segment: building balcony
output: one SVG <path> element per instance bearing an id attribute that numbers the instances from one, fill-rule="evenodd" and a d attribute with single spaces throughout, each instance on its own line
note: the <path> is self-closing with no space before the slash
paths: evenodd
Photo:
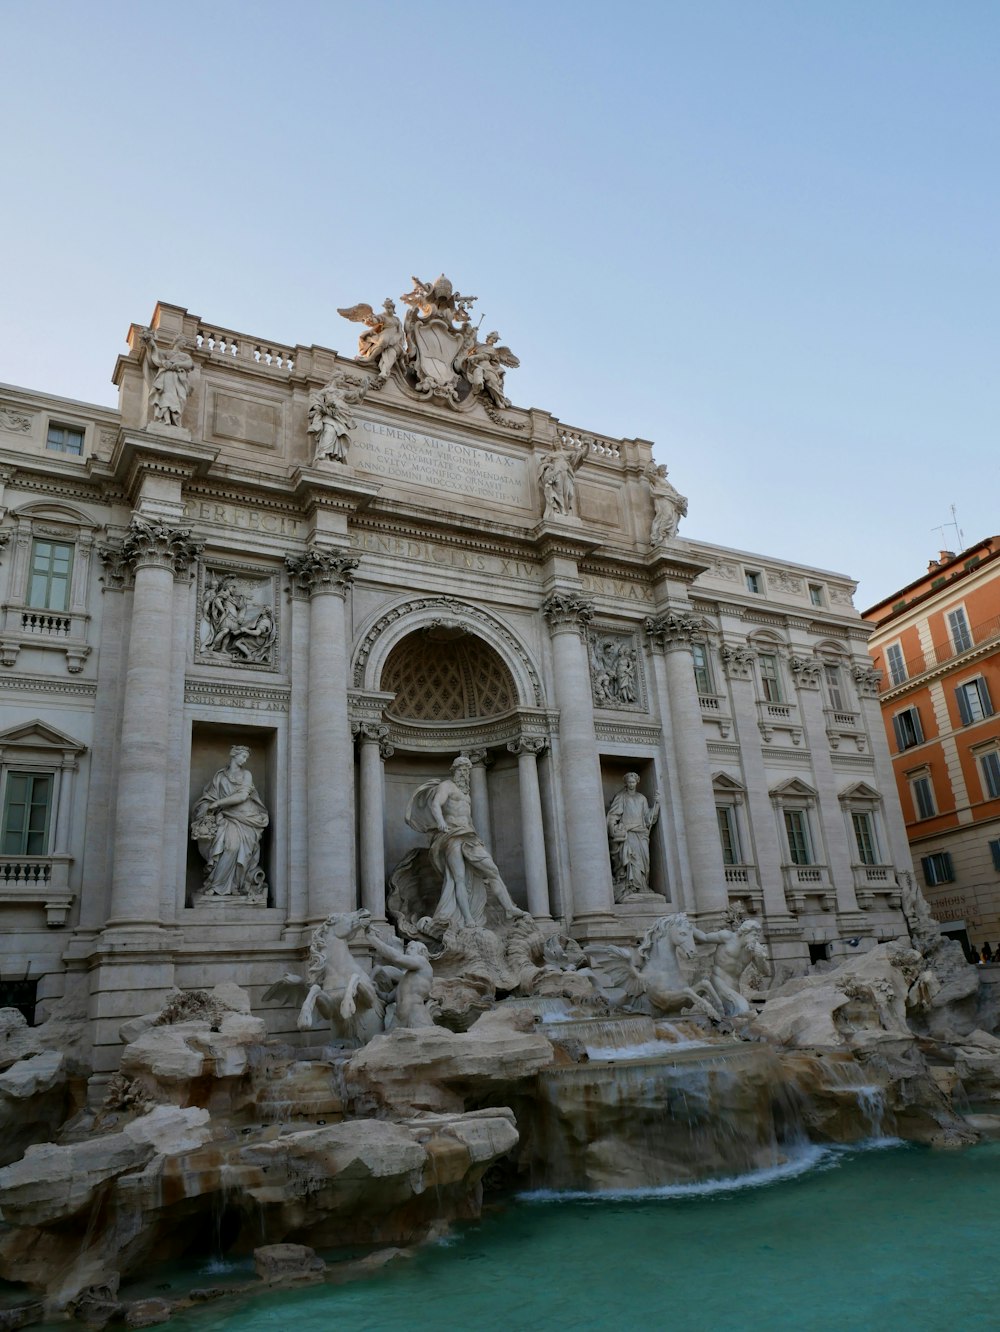
<path id="1" fill-rule="evenodd" d="M 50 855 L 46 856 L 0 856 L 0 903 L 8 904 L 41 905 L 45 908 L 47 925 L 53 929 L 65 925 L 74 895 L 69 886 L 69 869 L 73 859 L 68 855 Z"/>
<path id="2" fill-rule="evenodd" d="M 725 882 L 729 901 L 742 901 L 746 903 L 752 914 L 759 914 L 763 901 L 763 894 L 756 867 L 748 864 L 725 865 Z"/>
<path id="3" fill-rule="evenodd" d="M 22 648 L 37 648 L 54 650 L 64 654 L 69 673 L 78 673 L 92 650 L 87 641 L 90 616 L 84 611 L 56 611 L 19 605 L 5 604 L 2 608 L 2 629 L 0 633 L 0 665 L 13 668 Z"/>
<path id="4" fill-rule="evenodd" d="M 982 649 L 992 644 L 1000 646 L 1000 615 L 972 627 L 968 632 L 969 641 L 958 647 L 953 640 L 935 643 L 926 651 L 916 651 L 905 658 L 905 678 L 893 681 L 889 674 L 884 675 L 879 687 L 881 693 L 887 693 L 918 680 L 921 676 L 950 661 L 981 653 Z"/>
<path id="5" fill-rule="evenodd" d="M 797 704 L 759 700 L 757 704 L 758 712 L 758 722 L 762 737 L 770 745 L 776 732 L 783 731 L 788 733 L 794 745 L 800 745 L 802 738 L 802 730 Z"/>
<path id="6" fill-rule="evenodd" d="M 722 740 L 728 738 L 732 727 L 732 720 L 729 709 L 729 702 L 727 697 L 713 694 L 699 694 L 699 703 L 703 719 L 717 723 Z"/>
<path id="7" fill-rule="evenodd" d="M 852 867 L 856 896 L 861 910 L 886 909 L 899 909 L 901 905 L 901 894 L 894 867 L 890 865 L 874 865 L 856 864 Z"/>
<path id="8" fill-rule="evenodd" d="M 836 911 L 836 894 L 830 882 L 828 867 L 824 865 L 814 864 L 810 865 L 784 865 L 782 869 L 785 897 L 795 915 L 819 911 Z"/>
<path id="9" fill-rule="evenodd" d="M 826 731 L 831 748 L 836 751 L 843 742 L 853 743 L 858 752 L 864 752 L 867 746 L 867 735 L 862 724 L 859 713 L 829 708 L 824 708 Z"/>

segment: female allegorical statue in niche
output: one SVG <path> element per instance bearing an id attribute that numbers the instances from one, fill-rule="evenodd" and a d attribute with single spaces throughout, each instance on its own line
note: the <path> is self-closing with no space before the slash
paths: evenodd
<path id="1" fill-rule="evenodd" d="M 204 883 L 205 895 L 212 897 L 243 897 L 254 903 L 267 902 L 267 885 L 264 872 L 259 866 L 261 837 L 269 822 L 268 812 L 254 786 L 252 776 L 245 766 L 251 753 L 247 747 L 238 745 L 231 748 L 229 763 L 211 778 L 194 807 L 191 834 L 206 862 Z"/>
<path id="2" fill-rule="evenodd" d="M 614 879 L 614 898 L 618 903 L 634 893 L 648 892 L 650 860 L 649 842 L 651 829 L 658 819 L 661 795 L 657 789 L 652 807 L 638 790 L 639 776 L 634 772 L 625 773 L 623 788 L 615 796 L 607 812 L 607 824 Z"/>

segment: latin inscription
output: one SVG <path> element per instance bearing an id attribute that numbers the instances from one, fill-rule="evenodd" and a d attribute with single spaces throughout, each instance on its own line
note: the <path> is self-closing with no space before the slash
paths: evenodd
<path id="1" fill-rule="evenodd" d="M 214 523 L 246 531 L 293 537 L 298 536 L 302 528 L 300 520 L 290 517 L 230 504 L 196 500 L 188 500 L 185 507 L 185 518 L 189 521 Z"/>
<path id="2" fill-rule="evenodd" d="M 357 550 L 404 558 L 438 566 L 508 577 L 526 579 L 538 578 L 540 573 L 538 566 L 528 562 L 458 549 L 450 546 L 425 540 L 409 539 L 376 533 L 355 531 L 351 533 L 351 546 Z"/>
<path id="3" fill-rule="evenodd" d="M 653 591 L 650 587 L 619 579 L 583 573 L 581 573 L 581 585 L 584 592 L 614 599 L 618 601 L 627 601 L 635 603 L 652 603 L 654 599 Z"/>
<path id="4" fill-rule="evenodd" d="M 351 435 L 349 462 L 356 470 L 395 480 L 508 506 L 530 508 L 531 502 L 524 460 L 495 451 L 371 421 L 360 421 Z"/>

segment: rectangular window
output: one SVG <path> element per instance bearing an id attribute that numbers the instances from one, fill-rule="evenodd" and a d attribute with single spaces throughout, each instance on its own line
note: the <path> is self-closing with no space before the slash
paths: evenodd
<path id="1" fill-rule="evenodd" d="M 831 708 L 836 711 L 846 711 L 842 683 L 842 675 L 840 665 L 826 664 L 824 670 L 829 700 Z"/>
<path id="2" fill-rule="evenodd" d="M 775 703 L 783 702 L 780 676 L 777 655 L 769 653 L 761 653 L 758 657 L 763 698 L 768 702 Z"/>
<path id="3" fill-rule="evenodd" d="M 1000 873 L 1000 839 L 995 840 L 991 840 L 988 845 L 992 856 L 994 869 Z"/>
<path id="4" fill-rule="evenodd" d="M 36 539 L 32 546 L 27 602 L 29 607 L 59 611 L 66 611 L 68 607 L 73 555 L 73 545 Z"/>
<path id="5" fill-rule="evenodd" d="M 917 818 L 922 819 L 930 818 L 937 813 L 932 782 L 929 776 L 921 776 L 911 780 L 910 784 Z"/>
<path id="6" fill-rule="evenodd" d="M 2 838 L 0 844 L 4 855 L 42 856 L 46 854 L 50 811 L 53 787 L 53 774 L 13 772 L 8 773 L 4 805 Z"/>
<path id="7" fill-rule="evenodd" d="M 960 685 L 956 688 L 956 697 L 962 725 L 969 725 L 993 714 L 992 704 L 986 682 L 981 676 Z"/>
<path id="8" fill-rule="evenodd" d="M 958 608 L 947 613 L 947 619 L 954 647 L 956 653 L 960 653 L 972 647 L 973 643 L 964 608 Z"/>
<path id="9" fill-rule="evenodd" d="M 1000 753 L 994 750 L 980 756 L 980 764 L 982 769 L 984 790 L 988 798 L 995 799 L 1000 798 Z"/>
<path id="10" fill-rule="evenodd" d="M 67 454 L 82 456 L 84 440 L 84 432 L 81 428 L 53 424 L 49 424 L 46 442 L 47 449 Z"/>
<path id="11" fill-rule="evenodd" d="M 874 817 L 871 811 L 852 812 L 851 817 L 859 855 L 860 863 L 867 865 L 875 865 L 880 863 L 879 851 L 875 828 Z"/>
<path id="12" fill-rule="evenodd" d="M 904 656 L 900 644 L 896 643 L 886 647 L 885 652 L 887 665 L 892 685 L 899 685 L 907 680 L 907 673 Z"/>
<path id="13" fill-rule="evenodd" d="M 745 575 L 746 585 L 748 591 L 755 594 L 762 594 L 763 586 L 762 574 L 758 571 L 745 570 Z"/>
<path id="14" fill-rule="evenodd" d="M 717 816 L 723 855 L 724 865 L 735 865 L 743 863 L 735 808 L 731 806 L 717 806 Z"/>
<path id="15" fill-rule="evenodd" d="M 809 593 L 810 601 L 813 606 L 819 607 L 823 607 L 823 590 L 822 585 L 809 584 Z"/>
<path id="16" fill-rule="evenodd" d="M 784 810 L 784 819 L 790 859 L 793 865 L 811 865 L 813 860 L 806 810 Z"/>
<path id="17" fill-rule="evenodd" d="M 920 859 L 926 883 L 930 886 L 954 881 L 952 858 L 949 852 L 939 852 Z"/>
<path id="18" fill-rule="evenodd" d="M 898 750 L 901 752 L 923 742 L 924 738 L 918 708 L 913 706 L 893 715 L 892 720 Z"/>
<path id="19" fill-rule="evenodd" d="M 707 647 L 704 643 L 692 642 L 692 652 L 696 687 L 699 694 L 713 694 L 714 690 Z"/>

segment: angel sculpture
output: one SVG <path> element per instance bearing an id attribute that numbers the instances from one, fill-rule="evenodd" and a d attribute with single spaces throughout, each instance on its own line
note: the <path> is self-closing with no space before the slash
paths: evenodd
<path id="1" fill-rule="evenodd" d="M 338 309 L 339 315 L 353 322 L 362 322 L 368 325 L 368 330 L 359 336 L 358 353 L 357 359 L 377 365 L 379 383 L 384 383 L 402 352 L 404 344 L 402 324 L 395 312 L 395 302 L 387 298 L 383 303 L 383 312 L 377 315 L 368 303 L 360 303 L 352 307 Z"/>
<path id="2" fill-rule="evenodd" d="M 588 452 L 588 445 L 584 440 L 574 448 L 564 444 L 561 438 L 557 438 L 556 445 L 539 463 L 539 479 L 542 487 L 544 502 L 544 517 L 573 514 L 575 506 L 575 474 Z"/>
<path id="3" fill-rule="evenodd" d="M 702 980 L 691 986 L 682 969 L 682 962 L 695 959 L 698 934 L 685 912 L 681 912 L 659 918 L 646 933 L 636 950 L 598 943 L 586 949 L 590 965 L 591 980 L 598 992 L 614 1006 L 623 1008 L 627 1011 L 657 1015 L 676 1014 L 690 1006 L 703 1012 L 716 1021 L 723 1018 L 726 1010 L 722 1000 L 710 981 Z"/>
<path id="4" fill-rule="evenodd" d="M 493 330 L 487 335 L 485 343 L 479 344 L 473 334 L 471 347 L 456 358 L 455 368 L 467 379 L 474 392 L 481 394 L 499 408 L 509 408 L 511 403 L 504 393 L 504 377 L 506 368 L 517 368 L 520 363 L 507 346 L 497 346 L 500 334 Z"/>
<path id="5" fill-rule="evenodd" d="M 289 972 L 265 991 L 263 999 L 302 1004 L 296 1025 L 303 1031 L 311 1029 L 317 1012 L 330 1023 L 334 1037 L 346 1043 L 362 1046 L 384 1029 L 385 1004 L 371 976 L 350 952 L 349 943 L 361 931 L 368 932 L 372 915 L 366 909 L 349 913 L 335 913 L 314 930 L 311 940 L 306 980 Z"/>

